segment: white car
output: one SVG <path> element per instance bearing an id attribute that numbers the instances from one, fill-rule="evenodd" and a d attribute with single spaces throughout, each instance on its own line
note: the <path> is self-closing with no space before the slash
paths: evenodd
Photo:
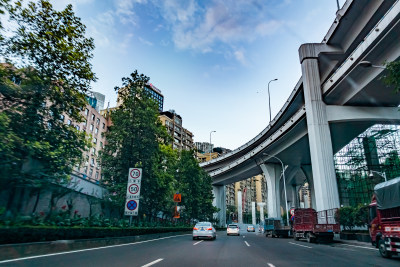
<path id="1" fill-rule="evenodd" d="M 209 222 L 199 222 L 194 226 L 193 231 L 193 240 L 201 238 L 207 238 L 215 240 L 216 238 L 216 231 L 212 224 Z"/>
<path id="2" fill-rule="evenodd" d="M 240 233 L 239 230 L 240 232 L 240 230 L 239 226 L 236 224 L 229 224 L 227 228 L 227 235 L 238 235 L 239 237 Z"/>

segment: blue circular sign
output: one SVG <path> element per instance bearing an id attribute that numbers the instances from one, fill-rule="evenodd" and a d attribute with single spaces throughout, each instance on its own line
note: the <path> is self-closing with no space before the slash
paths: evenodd
<path id="1" fill-rule="evenodd" d="M 134 210 L 137 208 L 137 202 L 135 200 L 132 200 L 128 201 L 126 205 L 128 209 L 129 210 L 133 211 Z"/>

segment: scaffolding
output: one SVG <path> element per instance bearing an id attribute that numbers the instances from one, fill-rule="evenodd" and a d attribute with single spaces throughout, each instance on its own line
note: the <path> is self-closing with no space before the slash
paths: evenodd
<path id="1" fill-rule="evenodd" d="M 354 139 L 347 145 L 334 155 L 335 167 L 341 206 L 356 206 L 360 204 L 366 204 L 370 202 L 373 193 L 373 189 L 376 184 L 385 181 L 385 176 L 389 180 L 400 176 L 400 160 L 399 156 L 400 148 L 400 126 L 396 125 L 374 125 Z"/>

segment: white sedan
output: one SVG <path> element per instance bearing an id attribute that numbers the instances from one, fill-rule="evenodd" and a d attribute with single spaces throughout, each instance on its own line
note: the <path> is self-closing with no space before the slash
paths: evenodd
<path id="1" fill-rule="evenodd" d="M 212 224 L 209 222 L 199 222 L 194 226 L 193 231 L 193 240 L 201 238 L 207 238 L 215 240 L 216 238 L 216 231 Z"/>

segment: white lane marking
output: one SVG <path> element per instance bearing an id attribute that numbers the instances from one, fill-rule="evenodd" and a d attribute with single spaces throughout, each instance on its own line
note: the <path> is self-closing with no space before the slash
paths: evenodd
<path id="1" fill-rule="evenodd" d="M 268 262 L 268 266 L 271 267 L 275 267 L 273 264 L 269 263 Z"/>
<path id="2" fill-rule="evenodd" d="M 308 246 L 307 246 L 294 243 L 290 242 L 288 243 L 291 244 L 303 247 L 308 248 L 313 248 Z"/>
<path id="3" fill-rule="evenodd" d="M 70 251 L 55 253 L 41 255 L 26 257 L 13 259 L 0 261 L 0 264 L 5 263 L 20 261 L 38 258 L 54 256 L 66 254 L 70 254 L 75 253 L 89 251 L 104 249 L 109 248 L 126 246 L 139 244 L 156 241 L 166 239 L 183 236 L 189 235 L 193 235 L 191 234 L 185 234 L 183 235 L 179 235 L 166 237 L 155 239 L 130 243 L 116 245 L 99 247 L 86 249 Z"/>
<path id="4" fill-rule="evenodd" d="M 201 240 L 201 241 L 195 243 L 192 245 L 196 245 L 204 241 L 205 240 Z"/>
<path id="5" fill-rule="evenodd" d="M 242 237 L 245 238 L 245 236 Z"/>
<path id="6" fill-rule="evenodd" d="M 347 246 L 361 248 L 373 250 L 379 250 L 377 248 L 373 248 L 360 246 L 352 245 L 345 244 L 342 244 L 338 246 Z"/>
<path id="7" fill-rule="evenodd" d="M 244 241 L 247 246 L 250 247 L 250 246 L 247 241 Z"/>
<path id="8" fill-rule="evenodd" d="M 158 259 L 154 261 L 142 266 L 143 267 L 148 267 L 157 263 L 163 260 L 163 258 L 159 258 L 161 259 Z"/>

